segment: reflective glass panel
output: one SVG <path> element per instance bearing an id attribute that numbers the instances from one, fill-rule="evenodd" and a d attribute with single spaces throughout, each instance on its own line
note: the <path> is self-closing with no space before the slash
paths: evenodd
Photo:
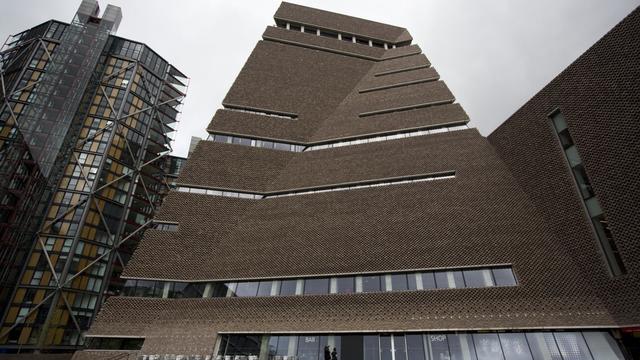
<path id="1" fill-rule="evenodd" d="M 407 274 L 402 273 L 404 274 L 394 274 L 390 275 L 392 288 L 392 291 L 404 291 L 408 290 L 408 285 Z"/>
<path id="2" fill-rule="evenodd" d="M 623 360 L 624 357 L 620 350 L 619 346 L 609 333 L 603 332 L 583 332 L 583 335 L 594 359 L 608 359 Z"/>
<path id="3" fill-rule="evenodd" d="M 257 295 L 259 284 L 258 282 L 240 282 L 237 284 L 236 293 L 235 291 L 236 296 L 241 297 L 252 297 Z"/>
<path id="4" fill-rule="evenodd" d="M 561 356 L 554 338 L 552 333 L 547 332 L 545 333 L 532 333 L 526 334 L 526 339 L 527 337 L 529 347 L 535 360 L 541 359 L 544 360 L 562 360 Z"/>
<path id="5" fill-rule="evenodd" d="M 363 335 L 364 353 L 364 360 L 380 360 L 379 347 L 379 339 L 378 335 Z"/>
<path id="6" fill-rule="evenodd" d="M 305 295 L 329 294 L 329 278 L 312 278 L 310 279 L 305 279 L 304 292 Z"/>
<path id="7" fill-rule="evenodd" d="M 427 342 L 427 350 L 429 354 L 429 359 L 438 360 L 446 360 L 450 359 L 449 348 L 446 334 L 428 334 L 425 335 Z"/>
<path id="8" fill-rule="evenodd" d="M 282 280 L 281 283 L 279 296 L 288 296 L 295 295 L 296 291 L 296 286 L 297 280 Z"/>
<path id="9" fill-rule="evenodd" d="M 508 268 L 496 268 L 492 269 L 493 275 L 497 286 L 513 286 L 517 284 L 516 280 L 512 271 L 512 269 Z"/>
<path id="10" fill-rule="evenodd" d="M 578 332 L 560 332 L 554 334 L 560 352 L 564 360 L 591 360 L 592 358 L 582 335 Z"/>
<path id="11" fill-rule="evenodd" d="M 405 334 L 406 348 L 408 360 L 424 360 L 425 358 L 424 346 L 423 339 L 423 335 L 415 334 L 410 334 L 406 335 Z"/>
<path id="12" fill-rule="evenodd" d="M 260 296 L 270 296 L 273 282 L 271 281 L 260 281 L 257 295 Z"/>
<path id="13" fill-rule="evenodd" d="M 526 334 L 520 333 L 504 333 L 499 335 L 500 340 L 505 358 L 505 360 L 533 360 L 525 335 Z"/>
<path id="14" fill-rule="evenodd" d="M 473 338 L 476 350 L 477 358 L 479 360 L 500 360 L 504 359 L 503 356 L 500 342 L 497 334 L 474 334 Z"/>
<path id="15" fill-rule="evenodd" d="M 452 334 L 447 336 L 449 344 L 451 355 L 451 360 L 477 360 L 472 338 L 470 334 Z"/>
<path id="16" fill-rule="evenodd" d="M 492 278 L 491 271 L 487 269 L 475 269 L 473 270 L 464 270 L 463 273 L 466 286 L 470 288 L 485 287 L 493 286 L 493 282 Z"/>
<path id="17" fill-rule="evenodd" d="M 320 342 L 320 336 L 306 335 L 300 335 L 298 338 L 297 356 L 299 360 L 319 360 Z"/>
<path id="18" fill-rule="evenodd" d="M 380 276 L 376 275 L 372 276 L 363 276 L 362 279 L 362 291 L 366 293 L 367 292 L 378 292 L 381 290 L 380 281 Z"/>

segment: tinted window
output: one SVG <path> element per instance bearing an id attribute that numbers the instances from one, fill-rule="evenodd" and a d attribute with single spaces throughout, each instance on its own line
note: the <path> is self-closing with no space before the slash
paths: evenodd
<path id="1" fill-rule="evenodd" d="M 304 294 L 308 295 L 319 294 L 329 294 L 329 278 L 314 278 L 312 279 L 305 279 Z"/>
<path id="2" fill-rule="evenodd" d="M 461 271 L 438 271 L 440 272 L 435 272 L 435 276 L 437 288 L 464 288 L 464 283 Z"/>
<path id="3" fill-rule="evenodd" d="M 423 335 L 415 335 L 405 335 L 406 344 L 407 358 L 410 360 L 424 360 L 425 358 L 424 348 L 423 341 Z"/>
<path id="4" fill-rule="evenodd" d="M 429 356 L 430 359 L 450 359 L 449 352 L 449 348 L 447 338 L 447 336 L 443 334 L 426 334 Z"/>
<path id="5" fill-rule="evenodd" d="M 380 356 L 379 349 L 379 339 L 377 335 L 363 335 L 364 353 L 364 360 L 379 360 Z"/>
<path id="6" fill-rule="evenodd" d="M 241 282 L 237 284 L 236 292 L 236 296 L 241 297 L 247 297 L 256 296 L 259 284 L 258 282 Z"/>
<path id="7" fill-rule="evenodd" d="M 280 291 L 280 295 L 282 296 L 286 296 L 295 295 L 296 291 L 296 286 L 297 280 L 285 280 L 281 281 Z"/>
<path id="8" fill-rule="evenodd" d="M 392 291 L 404 291 L 408 290 L 407 274 L 392 274 L 394 275 L 390 275 L 392 288 Z"/>
<path id="9" fill-rule="evenodd" d="M 498 268 L 492 270 L 496 285 L 499 286 L 512 286 L 517 284 L 516 280 L 511 269 L 509 268 Z"/>
<path id="10" fill-rule="evenodd" d="M 485 287 L 492 286 L 493 284 L 492 276 L 490 270 L 486 269 L 480 269 L 478 270 L 467 270 L 463 271 L 464 278 L 466 286 L 471 288 L 478 287 Z"/>
<path id="11" fill-rule="evenodd" d="M 174 298 L 196 298 L 203 297 L 204 289 L 206 285 L 203 283 L 184 283 L 176 282 L 172 290 L 169 294 L 169 297 Z"/>
<path id="12" fill-rule="evenodd" d="M 374 276 L 363 276 L 362 279 L 362 288 L 363 292 L 378 292 L 381 290 L 380 283 L 380 276 L 376 275 Z"/>
<path id="13" fill-rule="evenodd" d="M 298 338 L 298 342 L 297 355 L 299 360 L 319 360 L 318 358 L 320 347 L 320 336 L 312 336 L 300 335 Z"/>
<path id="14" fill-rule="evenodd" d="M 451 360 L 476 360 L 476 356 L 473 341 L 471 335 L 467 334 L 463 334 L 455 335 L 452 334 L 447 336 L 451 354 Z"/>
<path id="15" fill-rule="evenodd" d="M 260 281 L 258 291 L 258 296 L 270 296 L 273 282 L 271 281 Z"/>
<path id="16" fill-rule="evenodd" d="M 406 354 L 405 337 L 404 335 L 394 335 L 393 338 L 395 354 L 395 356 L 394 360 L 407 360 Z M 408 359 L 411 360 L 415 360 L 413 359 Z"/>
<path id="17" fill-rule="evenodd" d="M 353 293 L 355 290 L 355 282 L 353 277 L 340 277 L 336 279 L 337 291 L 337 293 Z"/>
<path id="18" fill-rule="evenodd" d="M 212 297 L 226 297 L 227 294 L 229 289 L 229 283 L 218 283 L 213 286 L 212 295 Z"/>
<path id="19" fill-rule="evenodd" d="M 433 272 L 425 272 L 421 274 L 422 280 L 422 288 L 425 289 L 435 289 L 436 287 L 435 277 Z"/>

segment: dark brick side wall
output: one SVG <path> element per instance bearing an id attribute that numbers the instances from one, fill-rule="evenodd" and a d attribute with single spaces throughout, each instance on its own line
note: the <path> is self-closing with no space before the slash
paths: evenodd
<path id="1" fill-rule="evenodd" d="M 499 127 L 488 138 L 521 186 L 543 215 L 547 223 L 586 274 L 592 274 L 597 290 L 618 322 L 623 325 L 640 324 L 640 212 L 637 207 L 640 202 L 640 56 L 640 8 L 638 8 L 587 51 Z M 572 178 L 548 116 L 554 109 L 560 109 L 568 122 L 570 131 L 582 158 L 596 194 L 610 222 L 614 238 L 629 274 L 611 279 L 599 250 Z"/>

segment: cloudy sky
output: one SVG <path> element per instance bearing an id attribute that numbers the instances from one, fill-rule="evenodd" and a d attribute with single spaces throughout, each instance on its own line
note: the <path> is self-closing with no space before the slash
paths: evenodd
<path id="1" fill-rule="evenodd" d="M 640 4 L 640 0 L 371 0 L 364 1 L 328 0 L 295 0 L 296 3 L 405 27 L 409 30 L 469 115 L 474 126 L 485 136 L 489 133 L 626 15 Z M 123 18 L 118 35 L 146 43 L 192 79 L 174 145 L 176 155 L 186 155 L 191 136 L 206 136 L 205 128 L 266 26 L 274 23 L 272 17 L 280 2 L 276 0 L 228 1 L 196 0 L 99 0 L 103 9 L 109 3 L 123 7 Z M 3 40 L 8 36 L 52 18 L 69 22 L 81 0 L 0 0 L 0 36 Z"/>

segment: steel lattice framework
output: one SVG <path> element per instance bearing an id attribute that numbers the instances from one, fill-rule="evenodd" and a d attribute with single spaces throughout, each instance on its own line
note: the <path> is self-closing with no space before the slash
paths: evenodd
<path id="1" fill-rule="evenodd" d="M 83 345 L 82 334 L 88 327 L 104 297 L 118 293 L 121 285 L 118 276 L 167 191 L 166 156 L 171 150 L 171 124 L 175 122 L 188 85 L 188 79 L 176 69 L 167 64 L 144 45 L 111 36 L 90 81 L 74 121 L 74 143 L 68 152 L 66 165 L 62 168 L 51 195 L 44 219 L 36 235 L 18 284 L 13 292 L 11 303 L 4 312 L 0 343 L 41 348 L 54 346 L 71 347 Z M 43 84 L 41 80 L 31 81 L 25 86 L 9 89 L 5 81 L 7 69 L 20 58 L 19 53 L 31 53 L 31 58 L 41 50 L 47 69 L 54 67 L 56 44 L 40 37 L 4 53 L 0 77 L 3 106 L 10 114 L 9 124 L 19 124 L 22 116 L 14 111 L 17 103 L 11 99 L 33 91 Z"/>

